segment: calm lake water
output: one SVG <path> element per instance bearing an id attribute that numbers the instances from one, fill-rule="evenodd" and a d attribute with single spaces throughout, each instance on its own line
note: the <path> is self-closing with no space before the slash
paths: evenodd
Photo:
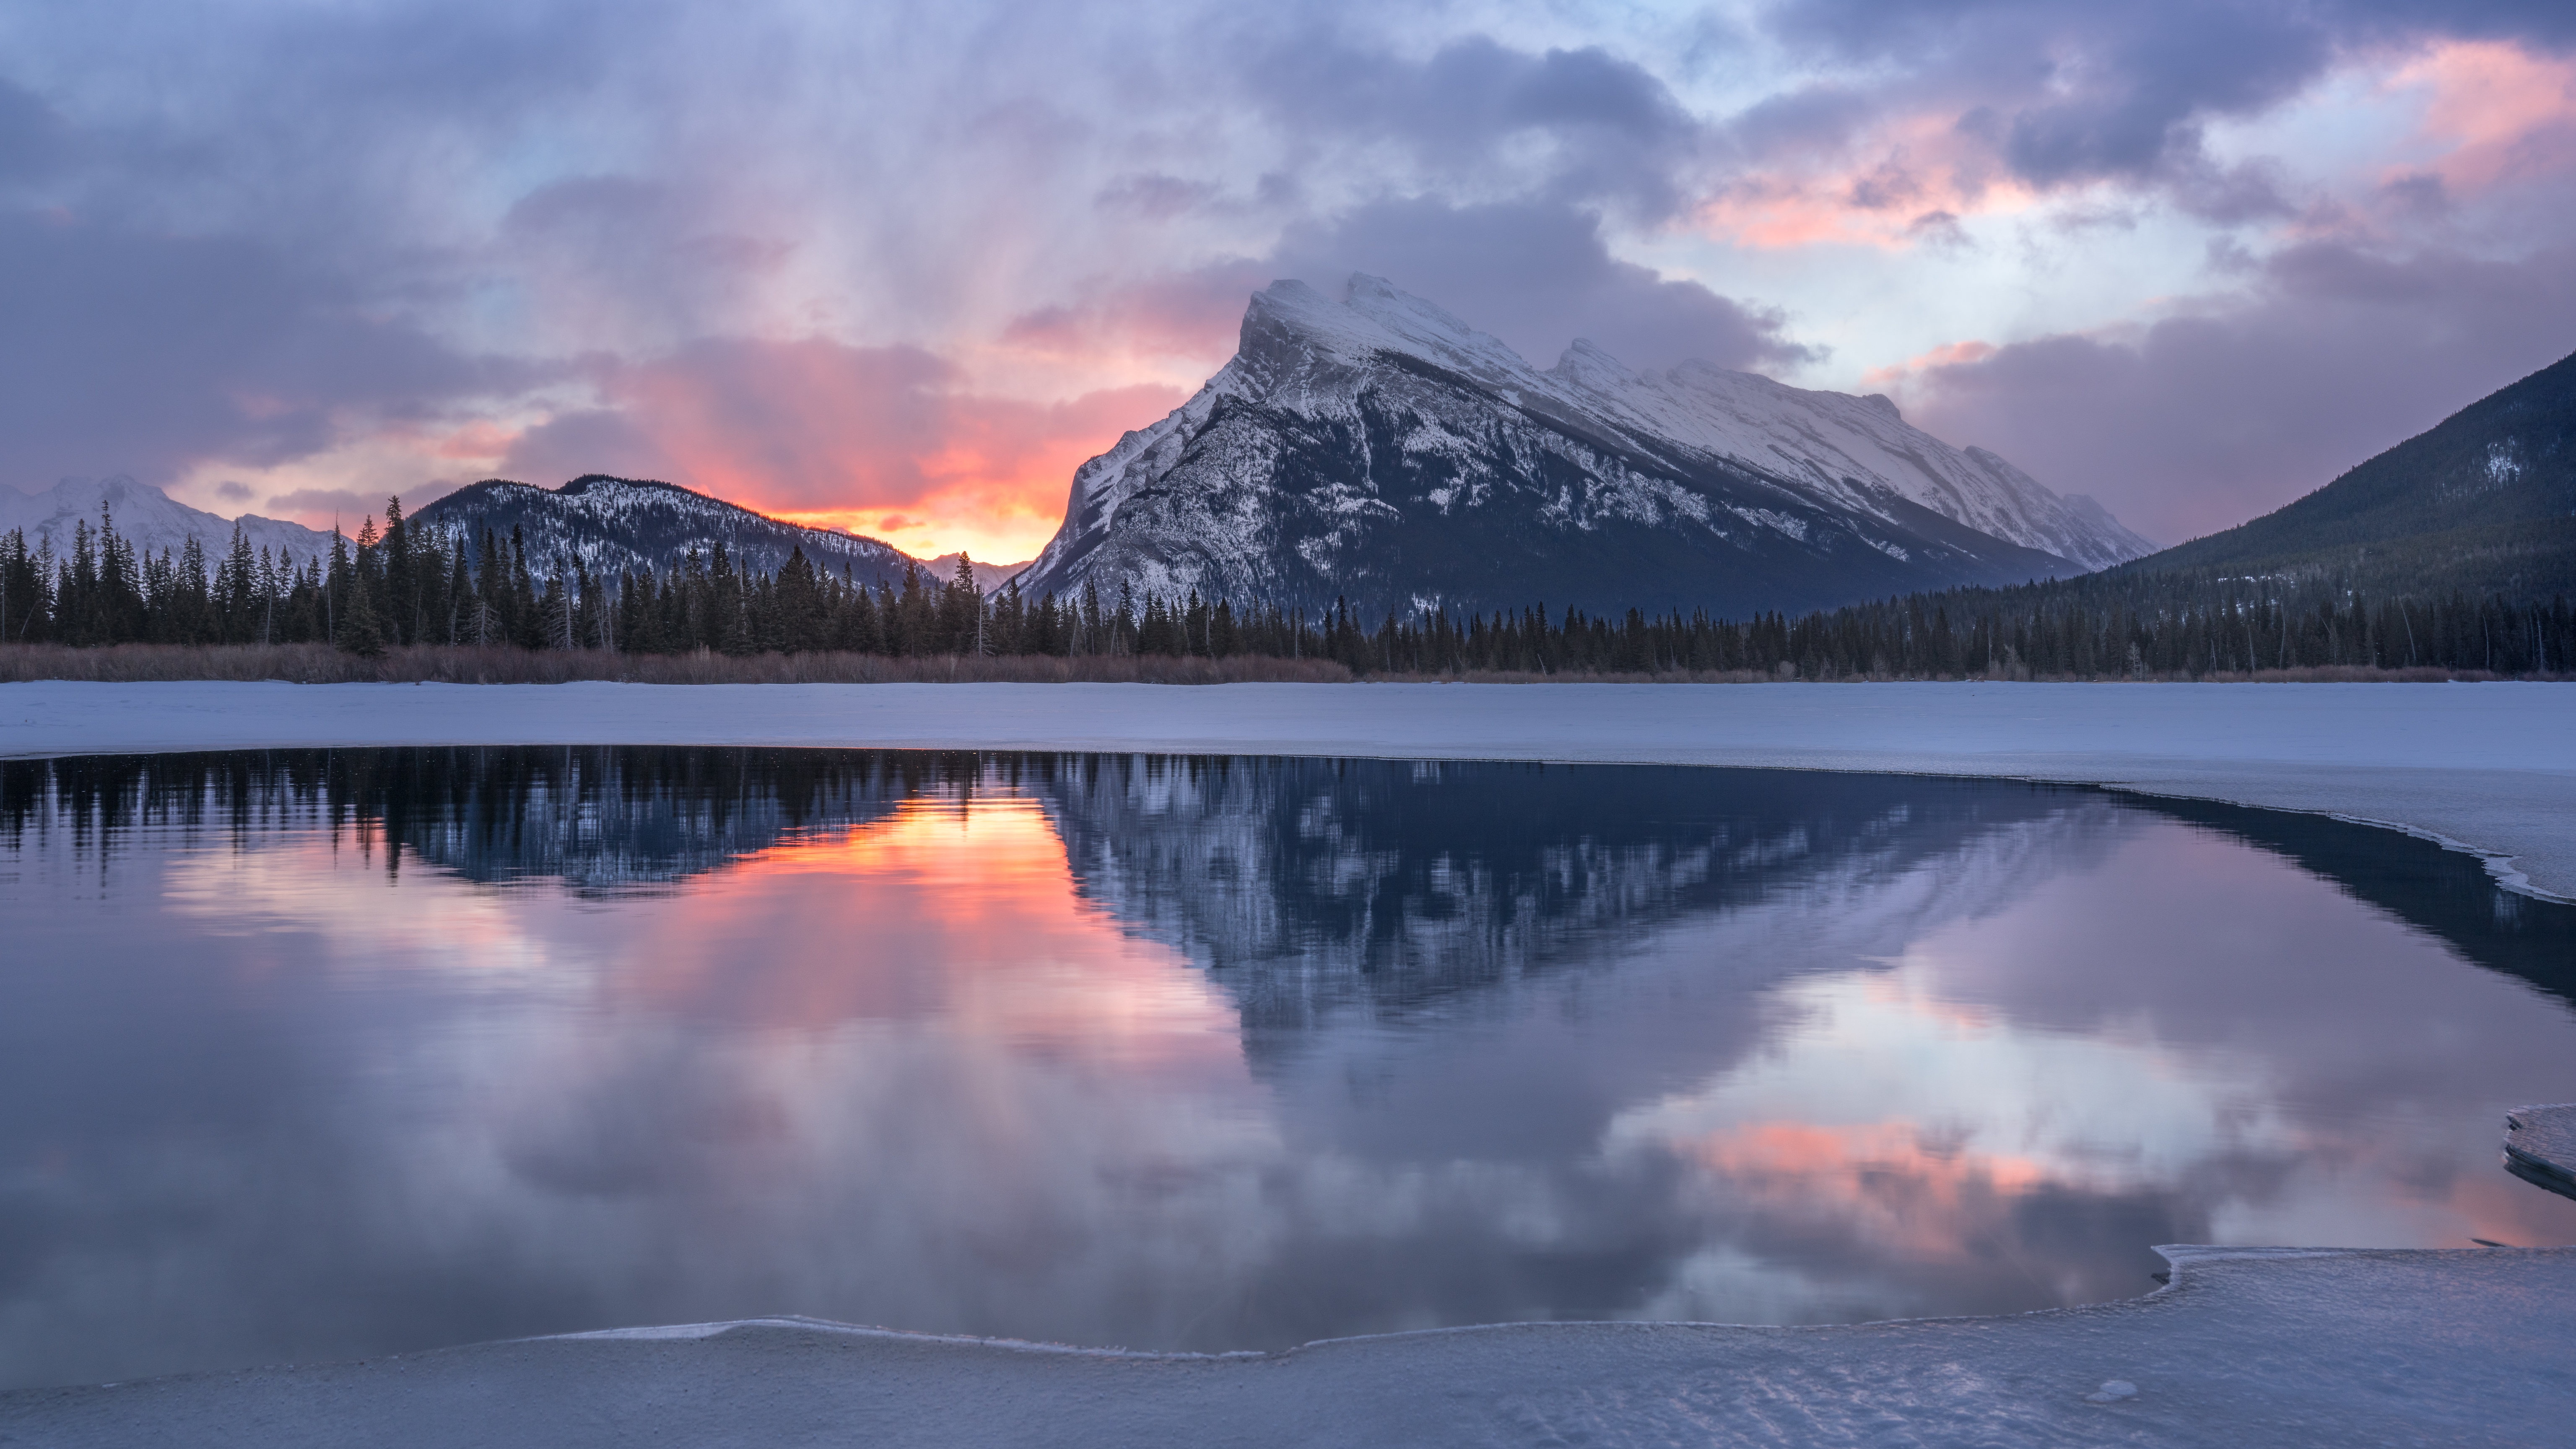
<path id="1" fill-rule="evenodd" d="M 615 1326 L 790 1313 L 913 1329 L 1155 1348 L 1240 1349 L 1391 1330 L 1520 1319 L 1639 1318 L 1791 1323 L 2005 1312 L 2146 1293 L 2160 1242 L 2429 1246 L 2576 1241 L 2576 1209 L 2498 1167 L 2502 1110 L 2576 1095 L 2576 912 L 2497 892 L 2472 861 L 2395 835 L 2311 819 L 2009 784 L 1691 769 L 750 750 L 534 749 L 197 755 L 0 764 L 0 1386 L 89 1381 Z"/>

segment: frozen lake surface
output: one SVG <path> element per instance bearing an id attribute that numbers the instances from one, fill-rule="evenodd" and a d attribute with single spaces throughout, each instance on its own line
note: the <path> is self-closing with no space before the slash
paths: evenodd
<path id="1" fill-rule="evenodd" d="M 2334 820 L 2005 782 L 1660 767 L 790 750 L 553 747 L 258 752 L 0 764 L 0 1388 L 366 1356 L 516 1336 L 793 1314 L 916 1330 L 1155 1350 L 1270 1350 L 1322 1338 L 1522 1319 L 1823 1324 L 2097 1304 L 2150 1292 L 2159 1242 L 2437 1248 L 2576 1241 L 2576 1204 L 2514 1181 L 2497 1164 L 2504 1109 L 2567 1096 L 2576 1039 L 2576 909 L 2502 892 L 2468 856 Z"/>
<path id="2" fill-rule="evenodd" d="M 2390 823 L 2483 853 L 2507 884 L 2563 900 L 2576 892 L 2576 684 L 2282 685 L 1912 683 L 1801 685 L 1244 685 L 1192 688 L 1128 685 L 401 686 L 180 683 L 117 685 L 52 682 L 0 687 L 0 758 L 121 751 L 417 744 L 643 744 L 849 746 L 1656 763 L 1998 777 L 2089 783 Z"/>

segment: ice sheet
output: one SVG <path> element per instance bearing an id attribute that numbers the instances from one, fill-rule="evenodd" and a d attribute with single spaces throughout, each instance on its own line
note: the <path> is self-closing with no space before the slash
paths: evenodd
<path id="1" fill-rule="evenodd" d="M 1275 1355 L 1163 1356 L 1084 1352 L 770 1320 L 685 1333 L 529 1340 L 316 1368 L 287 1368 L 0 1395 L 0 1440 L 55 1445 L 335 1446 L 844 1445 L 1706 1445 L 2341 1445 L 2363 1443 L 2563 1444 L 2576 1381 L 2576 1249 L 2347 1252 L 2173 1248 L 2175 1285 L 2138 1301 L 1999 1318 L 1808 1328 L 1641 1324 L 1514 1325 L 1326 1342 Z"/>
<path id="2" fill-rule="evenodd" d="M 2576 685 L 2504 683 L 2445 685 L 1888 684 L 1762 685 L 1015 685 L 501 686 L 43 683 L 0 685 L 0 757 L 306 745 L 439 744 L 747 744 L 1237 753 L 1700 764 L 2006 777 L 2089 783 L 2339 816 L 2403 828 L 2485 856 L 2504 884 L 2539 895 L 2576 899 Z"/>

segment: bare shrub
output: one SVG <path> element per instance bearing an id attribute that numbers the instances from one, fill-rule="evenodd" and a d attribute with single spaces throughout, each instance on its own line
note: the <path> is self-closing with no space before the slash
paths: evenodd
<path id="1" fill-rule="evenodd" d="M 84 649 L 48 644 L 0 645 L 0 683 L 45 680 L 112 682 L 178 681 L 407 682 L 514 684 L 602 681 L 665 684 L 825 683 L 1117 682 L 1186 685 L 1256 682 L 1336 683 L 1353 681 L 1352 672 L 1335 661 L 1242 655 L 1219 658 L 1151 656 L 937 656 L 902 658 L 853 653 L 636 655 L 593 650 L 528 650 L 503 646 L 392 646 L 372 660 L 323 644 L 193 646 L 133 644 Z M 1478 670 L 1455 673 L 1369 676 L 1388 682 L 1561 683 L 1777 683 L 1797 678 L 1760 671 L 1678 671 L 1662 673 L 1546 673 Z M 2203 675 L 2199 683 L 2342 683 L 2480 681 L 2498 678 L 2482 671 L 2348 666 L 2319 666 Z M 2019 668 L 2008 678 L 2081 683 L 2083 676 L 2034 676 Z M 1897 675 L 1835 675 L 1836 682 L 1891 681 Z M 2138 682 L 2185 682 L 2190 676 L 2149 674 Z"/>
<path id="2" fill-rule="evenodd" d="M 192 646 L 131 644 L 89 649 L 35 644 L 0 646 L 0 682 L 51 680 L 127 682 L 194 680 L 340 682 L 555 683 L 590 681 L 677 684 L 998 682 L 1111 682 L 1170 684 L 1349 681 L 1350 671 L 1334 661 L 1232 656 L 1223 659 L 1162 657 L 939 656 L 902 658 L 850 653 L 772 654 L 737 657 L 714 654 L 641 655 L 589 650 L 531 651 L 508 647 L 392 646 L 372 660 L 322 644 Z"/>

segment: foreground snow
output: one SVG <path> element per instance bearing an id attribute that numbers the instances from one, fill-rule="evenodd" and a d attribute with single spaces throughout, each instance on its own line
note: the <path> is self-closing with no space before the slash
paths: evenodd
<path id="1" fill-rule="evenodd" d="M 60 1445 L 332 1446 L 841 1445 L 1784 1445 L 2301 1445 L 2564 1442 L 2576 1382 L 2576 1250 L 2352 1251 L 2173 1249 L 2175 1284 L 2140 1301 L 1998 1318 L 1788 1329 L 1666 1324 L 1515 1325 L 1327 1342 L 1276 1355 L 1158 1356 L 895 1334 L 788 1319 L 493 1344 L 326 1367 L 274 1369 L 0 1395 L 0 1441 Z"/>
<path id="2" fill-rule="evenodd" d="M 1129 685 L 493 686 L 178 683 L 125 685 L 49 682 L 0 686 L 0 757 L 261 747 L 423 744 L 721 744 L 1228 753 L 1693 764 L 2044 779 L 2338 815 L 2412 830 L 2481 853 L 2509 887 L 2576 899 L 2576 685 L 2369 685 L 1244 685 L 1186 688 Z"/>
<path id="3" fill-rule="evenodd" d="M 2534 1184 L 2576 1198 L 2576 1104 L 2521 1106 L 2507 1116 L 2508 1132 L 2505 1146 L 2508 1169 Z"/>

